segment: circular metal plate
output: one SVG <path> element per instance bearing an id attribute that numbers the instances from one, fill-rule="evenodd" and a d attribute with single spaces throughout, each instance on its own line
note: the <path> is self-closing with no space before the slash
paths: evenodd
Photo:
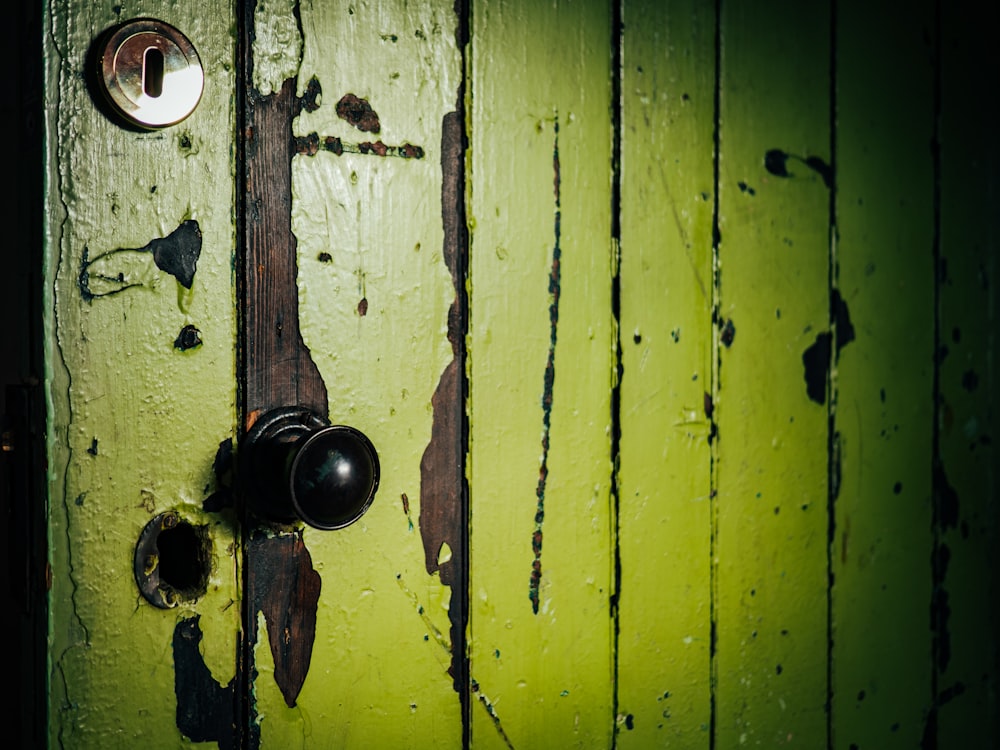
<path id="1" fill-rule="evenodd" d="M 191 114 L 199 102 L 204 89 L 204 74 L 200 60 L 191 42 L 176 28 L 155 19 L 137 19 L 116 27 L 109 32 L 101 47 L 98 57 L 98 79 L 111 106 L 130 123 L 145 129 L 157 129 L 176 124 Z"/>

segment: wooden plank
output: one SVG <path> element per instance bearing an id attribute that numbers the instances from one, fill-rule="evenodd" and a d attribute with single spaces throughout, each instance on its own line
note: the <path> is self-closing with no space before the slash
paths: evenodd
<path id="1" fill-rule="evenodd" d="M 235 336 L 232 272 L 234 221 L 233 107 L 234 19 L 222 6 L 207 15 L 201 3 L 153 4 L 146 11 L 184 31 L 199 52 L 207 75 L 202 101 L 190 118 L 173 127 L 150 133 L 124 129 L 102 115 L 84 80 L 89 46 L 101 31 L 122 19 L 111 7 L 70 0 L 45 6 L 47 170 L 46 349 L 50 486 L 51 598 L 49 738 L 53 746 L 106 748 L 110 745 L 175 748 L 188 738 L 229 742 L 238 619 L 232 515 L 203 510 L 203 502 L 219 487 L 212 467 L 221 443 L 232 438 L 235 418 L 234 356 Z M 157 609 L 140 596 L 133 568 L 135 547 L 146 523 L 165 511 L 175 511 L 192 533 L 179 537 L 178 572 L 169 568 L 170 555 L 163 537 L 156 569 L 166 579 L 184 582 L 186 561 L 199 555 L 210 568 L 203 595 L 182 596 L 177 608 Z M 173 251 L 181 252 L 179 268 L 164 261 Z M 188 712 L 194 702 L 203 713 L 204 724 Z M 201 239 L 196 266 L 190 254 Z M 184 681 L 197 672 L 200 686 Z"/>
<path id="2" fill-rule="evenodd" d="M 715 579 L 714 743 L 716 747 L 800 745 L 819 748 L 826 742 L 827 652 L 827 366 L 829 349 L 830 59 L 829 5 L 825 3 L 771 2 L 766 7 L 723 3 L 720 20 L 717 306 L 718 367 L 713 404 L 718 427 L 713 540 Z"/>
<path id="3" fill-rule="evenodd" d="M 470 431 L 471 542 L 470 643 L 473 696 L 471 738 L 475 747 L 607 747 L 612 742 L 612 631 L 609 610 L 612 580 L 610 513 L 610 396 L 612 383 L 611 232 L 610 6 L 606 5 L 525 2 L 477 2 L 472 13 L 471 68 Z"/>
<path id="4" fill-rule="evenodd" d="M 292 121 L 291 194 L 269 196 L 283 205 L 296 245 L 295 289 L 302 340 L 326 387 L 331 422 L 351 424 L 369 435 L 380 455 L 382 479 L 374 505 L 360 521 L 342 531 L 303 530 L 301 543 L 321 581 L 311 665 L 292 707 L 278 687 L 279 670 L 263 636 L 255 649 L 255 695 L 262 747 L 317 746 L 355 747 L 460 746 L 463 733 L 461 695 L 452 676 L 452 618 L 460 618 L 461 593 L 452 590 L 451 568 L 463 566 L 461 543 L 429 520 L 435 508 L 442 519 L 461 519 L 460 493 L 443 496 L 439 486 L 425 485 L 422 459 L 436 431 L 463 408 L 454 390 L 435 398 L 445 372 L 455 373 L 455 355 L 449 340 L 449 311 L 457 290 L 447 255 L 456 251 L 454 229 L 446 233 L 443 216 L 454 224 L 455 195 L 445 196 L 445 172 L 455 173 L 452 144 L 461 73 L 453 2 L 436 2 L 409 9 L 404 2 L 298 4 L 299 25 L 289 3 L 260 3 L 255 12 L 254 85 L 262 95 L 279 91 L 294 77 L 292 95 L 304 101 L 300 114 Z M 446 490 L 461 484 L 460 465 L 442 468 Z M 461 431 L 438 438 L 455 454 Z M 430 561 L 424 543 L 437 538 Z"/>
<path id="5" fill-rule="evenodd" d="M 837 367 L 836 429 L 840 438 L 840 484 L 835 509 L 835 535 L 832 541 L 833 582 L 832 738 L 836 747 L 917 747 L 931 706 L 931 560 L 933 551 L 931 485 L 932 431 L 934 420 L 934 175 L 931 149 L 934 119 L 932 51 L 928 34 L 933 25 L 930 2 L 910 4 L 905 14 L 885 4 L 840 1 L 837 5 L 837 134 L 837 258 L 840 291 L 849 308 L 856 339 L 841 351 Z"/>
<path id="6" fill-rule="evenodd" d="M 989 107 L 981 95 L 982 80 L 1000 80 L 1000 70 L 991 48 L 989 25 L 980 23 L 972 3 L 941 3 L 938 46 L 939 232 L 936 344 L 941 354 L 937 380 L 937 437 L 934 494 L 937 552 L 932 570 L 935 600 L 933 713 L 924 734 L 924 747 L 984 747 L 1000 745 L 1000 715 L 993 687 L 1000 676 L 996 645 L 1000 626 L 997 606 L 1000 577 L 995 551 L 999 542 L 995 506 L 997 495 L 997 430 L 998 384 L 995 366 L 997 309 L 996 304 L 998 218 L 993 199 L 998 173 L 998 156 Z"/>
<path id="7" fill-rule="evenodd" d="M 626 2 L 623 19 L 621 159 L 621 381 L 618 537 L 621 569 L 617 655 L 618 748 L 644 748 L 675 743 L 685 747 L 708 746 L 710 720 L 711 572 L 711 414 L 705 412 L 705 393 L 712 391 L 712 234 L 714 201 L 715 11 L 703 2 Z"/>

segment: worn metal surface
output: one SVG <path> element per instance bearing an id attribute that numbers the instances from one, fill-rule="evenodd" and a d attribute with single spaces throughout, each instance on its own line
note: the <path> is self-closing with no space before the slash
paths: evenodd
<path id="1" fill-rule="evenodd" d="M 184 30 L 205 60 L 207 76 L 203 102 L 183 125 L 152 134 L 127 130 L 103 116 L 83 76 L 90 42 L 131 10 L 68 0 L 46 5 L 47 223 L 48 380 L 51 563 L 50 740 L 53 747 L 176 747 L 184 741 L 178 728 L 172 643 L 176 624 L 193 616 L 200 618 L 204 661 L 213 682 L 225 686 L 234 676 L 238 615 L 232 518 L 202 511 L 202 501 L 215 489 L 213 462 L 219 443 L 232 436 L 234 422 L 233 167 L 232 155 L 234 20 L 224 5 L 207 15 L 199 3 L 156 4 L 145 9 Z M 133 574 L 133 550 L 147 521 L 166 510 L 207 531 L 210 542 L 207 592 L 165 610 L 143 600 Z M 174 344 L 186 326 L 196 326 L 202 343 L 190 349 Z M 195 226 L 200 245 L 166 239 Z"/>

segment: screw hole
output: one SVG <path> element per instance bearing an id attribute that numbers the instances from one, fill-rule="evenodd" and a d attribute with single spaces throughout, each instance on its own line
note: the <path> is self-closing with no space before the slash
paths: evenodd
<path id="1" fill-rule="evenodd" d="M 197 599 L 206 593 L 212 564 L 211 541 L 206 526 L 195 526 L 178 518 L 176 513 L 163 513 L 153 519 L 143 530 L 136 548 L 134 563 L 134 574 L 141 593 L 148 602 L 159 608 L 172 608 L 181 601 Z"/>
<path id="2" fill-rule="evenodd" d="M 159 566 L 161 583 L 171 588 L 186 598 L 193 598 L 205 593 L 209 576 L 208 541 L 203 529 L 198 529 L 185 522 L 181 522 L 176 527 L 162 531 L 157 538 L 157 544 L 159 551 Z"/>

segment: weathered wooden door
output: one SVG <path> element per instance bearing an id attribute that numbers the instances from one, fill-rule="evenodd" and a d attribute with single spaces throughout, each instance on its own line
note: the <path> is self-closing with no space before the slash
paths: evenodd
<path id="1" fill-rule="evenodd" d="M 46 160 L 45 317 L 49 554 L 48 731 L 51 747 L 441 748 L 985 747 L 998 740 L 995 446 L 996 214 L 990 201 L 998 161 L 967 71 L 997 69 L 957 7 L 925 3 L 898 14 L 860 2 L 620 2 L 277 0 L 100 3 L 57 0 L 44 8 Z M 245 508 L 246 432 L 281 407 L 302 407 L 365 432 L 377 448 L 382 472 L 375 501 L 358 521 L 338 531 L 259 518 Z M 193 42 L 205 72 L 204 94 L 190 118 L 156 131 L 122 127 L 92 86 L 96 39 L 116 24 L 145 16 L 172 24 Z"/>

